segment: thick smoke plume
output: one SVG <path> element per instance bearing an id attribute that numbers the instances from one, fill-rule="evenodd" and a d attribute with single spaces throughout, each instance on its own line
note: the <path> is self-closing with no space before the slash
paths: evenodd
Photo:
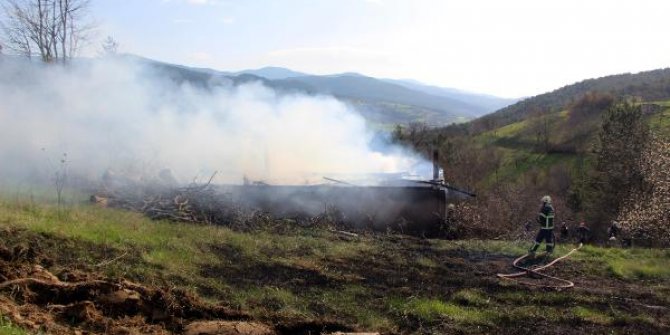
<path id="1" fill-rule="evenodd" d="M 371 149 L 372 135 L 361 116 L 349 106 L 331 97 L 294 94 L 280 94 L 258 83 L 236 86 L 224 83 L 203 88 L 170 80 L 154 68 L 126 60 L 106 60 L 84 61 L 64 67 L 60 65 L 45 65 L 0 58 L 0 181 L 18 181 L 35 176 L 45 176 L 66 164 L 70 174 L 96 180 L 107 170 L 139 179 L 169 168 L 179 181 L 187 182 L 198 176 L 202 179 L 219 170 L 216 183 L 241 183 L 244 176 L 252 180 L 263 180 L 270 183 L 299 184 L 315 181 L 330 175 L 411 171 L 421 160 L 415 156 L 403 153 L 400 149 L 387 146 L 381 151 Z"/>

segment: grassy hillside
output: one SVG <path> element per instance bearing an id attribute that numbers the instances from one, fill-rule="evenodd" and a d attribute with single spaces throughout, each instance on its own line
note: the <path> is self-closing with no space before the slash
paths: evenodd
<path id="1" fill-rule="evenodd" d="M 499 181 L 516 181 L 531 168 L 549 169 L 563 163 L 572 171 L 579 170 L 578 164 L 583 164 L 585 160 L 589 160 L 588 154 L 596 141 L 600 125 L 600 113 L 595 113 L 587 119 L 582 120 L 578 123 L 571 122 L 571 110 L 560 110 L 531 117 L 477 134 L 470 139 L 480 149 L 487 148 L 496 152 L 499 156 L 499 163 L 494 171 L 490 171 L 488 175 L 483 178 L 479 187 L 486 187 L 497 172 Z M 654 104 L 663 107 L 657 112 L 647 115 L 645 119 L 654 133 L 660 136 L 670 136 L 670 100 L 637 104 Z"/>
<path id="2" fill-rule="evenodd" d="M 633 101 L 637 106 L 644 105 L 643 112 L 651 130 L 658 136 L 670 136 L 668 113 L 670 94 L 670 68 L 633 74 L 622 74 L 587 80 L 524 100 L 493 113 L 466 123 L 422 132 L 409 136 L 411 129 L 400 134 L 399 141 L 415 147 L 422 152 L 428 152 L 427 143 L 439 147 L 448 179 L 454 183 L 464 185 L 472 189 L 489 190 L 490 186 L 502 183 L 519 183 L 521 177 L 527 178 L 527 173 L 532 172 L 530 183 L 546 191 L 562 191 L 555 188 L 549 188 L 544 177 L 555 169 L 563 170 L 559 174 L 568 174 L 571 179 L 587 170 L 593 148 L 600 130 L 603 113 L 619 101 Z"/>
<path id="3" fill-rule="evenodd" d="M 481 107 L 448 97 L 434 95 L 414 90 L 395 84 L 368 77 L 357 75 L 338 75 L 336 76 L 312 76 L 291 78 L 281 82 L 290 83 L 302 83 L 312 87 L 316 91 L 324 94 L 328 94 L 347 99 L 360 99 L 372 102 L 386 102 L 421 107 L 443 113 L 445 118 L 462 116 L 471 117 L 482 113 Z"/>
<path id="4" fill-rule="evenodd" d="M 586 80 L 546 93 L 526 99 L 475 121 L 479 126 L 487 128 L 494 128 L 520 121 L 534 114 L 550 111 L 565 109 L 572 103 L 589 93 L 609 94 L 619 98 L 638 98 L 645 101 L 656 101 L 670 98 L 670 69 L 661 69 L 633 74 L 621 74 Z"/>
<path id="5" fill-rule="evenodd" d="M 463 225 L 477 227 L 468 234 L 475 236 L 514 236 L 523 230 L 524 222 L 535 219 L 539 198 L 546 194 L 553 196 L 559 222 L 565 220 L 569 226 L 575 227 L 579 221 L 586 220 L 592 227 L 597 238 L 603 239 L 610 224 L 618 215 L 620 208 L 635 208 L 635 199 L 630 199 L 631 190 L 627 190 L 625 185 L 640 181 L 639 187 L 667 184 L 667 180 L 650 180 L 661 178 L 659 172 L 647 171 L 647 177 L 640 177 L 634 170 L 641 165 L 632 161 L 645 149 L 625 149 L 636 142 L 624 135 L 633 125 L 620 124 L 616 134 L 610 131 L 610 138 L 602 144 L 600 136 L 605 120 L 611 120 L 612 113 L 624 98 L 607 93 L 588 92 L 573 99 L 569 104 L 545 110 L 524 110 L 524 102 L 514 106 L 523 112 L 515 122 L 504 118 L 496 119 L 499 113 L 465 124 L 436 129 L 402 128 L 394 133 L 395 139 L 416 148 L 428 156 L 433 147 L 438 151 L 447 182 L 477 192 L 479 198 L 465 208 L 461 219 Z M 631 113 L 640 119 L 653 136 L 670 139 L 670 103 L 669 99 L 645 100 L 638 98 L 629 100 Z M 613 160 L 599 154 L 599 149 L 614 143 L 630 155 Z M 647 238 L 668 239 L 650 231 Z M 615 176 L 617 184 L 611 184 L 607 176 Z M 649 92 L 656 92 L 656 86 L 649 86 Z M 664 221 L 649 224 L 666 225 Z M 491 226 L 481 222 L 495 222 Z M 606 190 L 606 185 L 617 185 Z M 647 131 L 640 131 L 640 136 Z"/>
<path id="6" fill-rule="evenodd" d="M 510 262 L 527 249 L 527 242 L 425 240 L 396 235 L 363 235 L 352 237 L 325 230 L 293 227 L 289 222 L 276 222 L 259 231 L 241 232 L 226 228 L 151 221 L 135 213 L 82 205 L 60 211 L 52 206 L 5 199 L 0 204 L 0 227 L 3 231 L 2 247 L 29 246 L 36 255 L 51 254 L 51 262 L 43 264 L 55 274 L 62 270 L 92 272 L 115 278 L 124 277 L 136 282 L 177 288 L 197 293 L 211 302 L 250 314 L 254 320 L 273 325 L 311 324 L 322 330 L 364 330 L 395 334 L 467 332 L 534 333 L 577 332 L 581 333 L 632 332 L 664 333 L 668 331 L 670 313 L 665 306 L 670 305 L 670 273 L 665 265 L 670 259 L 670 253 L 662 250 L 585 248 L 549 273 L 576 281 L 577 288 L 570 291 L 533 290 L 495 277 L 497 272 L 511 272 Z M 563 243 L 557 250 L 561 255 L 573 247 Z M 74 322 L 68 326 L 86 330 L 87 325 Z M 4 326 L 12 334 L 16 326 Z M 533 322 L 533 330 L 528 328 L 529 319 Z"/>

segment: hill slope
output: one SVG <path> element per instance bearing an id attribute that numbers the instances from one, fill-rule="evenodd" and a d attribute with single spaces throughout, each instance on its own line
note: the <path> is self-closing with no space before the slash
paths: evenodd
<path id="1" fill-rule="evenodd" d="M 408 105 L 418 106 L 450 113 L 456 115 L 469 116 L 473 116 L 477 113 L 481 112 L 481 108 L 455 99 L 425 93 L 417 91 L 398 85 L 385 82 L 374 78 L 357 75 L 338 75 L 334 76 L 317 76 L 297 77 L 283 82 L 299 82 L 304 83 L 314 88 L 321 93 L 331 94 L 337 97 L 375 101 L 385 101 Z"/>
<path id="2" fill-rule="evenodd" d="M 234 73 L 237 75 L 242 74 L 249 74 L 271 80 L 278 80 L 297 77 L 307 76 L 308 74 L 291 70 L 289 69 L 278 67 L 263 67 L 263 68 L 251 70 L 245 70 Z"/>
<path id="3" fill-rule="evenodd" d="M 398 124 L 408 124 L 414 122 L 423 122 L 437 127 L 466 121 L 495 110 L 489 101 L 484 103 L 480 95 L 459 95 L 455 99 L 447 93 L 433 94 L 427 91 L 353 73 L 328 76 L 313 76 L 283 68 L 269 67 L 256 70 L 247 70 L 234 73 L 188 67 L 160 62 L 134 56 L 123 56 L 129 59 L 147 65 L 154 74 L 163 75 L 178 83 L 188 82 L 195 86 L 206 87 L 225 84 L 237 85 L 255 81 L 277 90 L 280 94 L 287 93 L 300 93 L 314 95 L 331 95 L 352 105 L 375 127 L 389 129 Z"/>
<path id="4" fill-rule="evenodd" d="M 446 97 L 455 100 L 461 101 L 471 105 L 477 106 L 481 113 L 477 114 L 477 116 L 481 116 L 513 104 L 519 101 L 519 99 L 502 98 L 490 95 L 474 93 L 457 89 L 428 85 L 412 80 L 404 80 L 384 79 L 384 81 L 402 86 L 414 90 L 437 96 Z"/>
<path id="5" fill-rule="evenodd" d="M 412 79 L 403 80 L 374 78 L 351 72 L 333 75 L 317 76 L 278 67 L 266 67 L 255 70 L 242 70 L 234 74 L 250 74 L 270 80 L 277 80 L 290 79 L 307 83 L 311 85 L 321 93 L 327 92 L 343 97 L 354 98 L 368 98 L 372 96 L 381 94 L 385 91 L 392 91 L 398 88 L 384 84 L 401 86 L 412 91 L 411 103 L 405 105 L 412 106 L 424 106 L 423 100 L 426 97 L 416 92 L 430 95 L 429 100 L 433 100 L 437 97 L 445 98 L 436 110 L 449 109 L 453 112 L 460 109 L 470 116 L 479 117 L 515 103 L 519 99 L 510 99 L 449 88 L 427 85 Z M 383 100 L 388 102 L 401 103 L 388 98 L 397 98 L 391 94 L 383 94 Z M 355 94 L 350 93 L 355 90 Z"/>
<path id="6" fill-rule="evenodd" d="M 570 85 L 565 86 L 554 91 L 526 99 L 484 117 L 475 123 L 488 124 L 488 130 L 523 120 L 532 114 L 554 110 L 561 110 L 565 108 L 571 103 L 578 100 L 588 93 L 607 93 L 619 98 L 639 98 L 645 101 L 663 100 L 670 97 L 670 68 L 655 70 L 633 74 L 629 73 L 608 76 L 600 78 L 586 80 Z"/>
<path id="7" fill-rule="evenodd" d="M 625 163 L 633 167 L 634 154 L 617 162 L 607 162 L 599 153 L 599 135 L 603 127 L 604 116 L 612 119 L 608 110 L 623 100 L 631 102 L 630 111 L 659 138 L 670 139 L 670 69 L 664 69 L 632 75 L 626 74 L 588 80 L 525 100 L 502 110 L 467 123 L 416 133 L 416 129 L 406 129 L 394 135 L 400 142 L 408 144 L 425 153 L 437 146 L 446 181 L 478 193 L 477 216 L 473 222 L 496 222 L 496 226 L 513 228 L 535 217 L 539 198 L 548 193 L 555 199 L 554 203 L 561 220 L 565 220 L 574 227 L 575 221 L 586 219 L 599 239 L 605 237 L 609 218 L 595 218 L 601 211 L 596 205 L 602 194 L 595 186 L 596 177 Z M 621 141 L 616 143 L 632 143 L 631 134 L 620 134 Z M 625 201 L 634 203 L 635 199 L 619 199 Z M 659 220 L 658 225 L 668 225 Z M 618 150 L 625 150 L 621 144 Z"/>

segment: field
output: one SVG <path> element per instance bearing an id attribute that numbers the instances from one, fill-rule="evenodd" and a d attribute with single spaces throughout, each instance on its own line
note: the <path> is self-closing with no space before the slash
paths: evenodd
<path id="1" fill-rule="evenodd" d="M 361 233 L 355 236 L 321 228 L 300 228 L 288 221 L 276 221 L 257 231 L 234 231 L 224 227 L 190 225 L 148 220 L 139 214 L 81 204 L 65 209 L 27 201 L 5 200 L 0 202 L 1 251 L 7 249 L 5 260 L 0 262 L 0 273 L 7 279 L 24 267 L 28 276 L 37 265 L 64 281 L 75 278 L 117 285 L 176 299 L 182 304 L 178 320 L 162 321 L 132 308 L 113 308 L 96 294 L 74 295 L 61 286 L 48 287 L 51 293 L 59 292 L 61 300 L 56 302 L 40 295 L 46 288 L 33 284 L 0 287 L 0 334 L 85 331 L 103 333 L 113 329 L 128 329 L 132 332 L 184 332 L 190 323 L 206 319 L 251 320 L 279 334 L 316 334 L 334 331 L 368 331 L 389 334 L 497 333 L 509 334 L 610 333 L 668 334 L 670 328 L 670 250 L 627 249 L 586 246 L 570 258 L 552 267 L 547 273 L 574 281 L 576 288 L 561 290 L 528 287 L 496 278 L 496 273 L 513 272 L 511 261 L 525 252 L 529 241 L 453 241 L 417 238 L 394 234 Z M 53 311 L 55 305 L 78 306 L 91 302 L 89 314 L 66 317 Z M 556 255 L 562 255 L 575 246 L 567 242 L 559 246 Z M 153 301 L 141 295 L 146 307 Z"/>

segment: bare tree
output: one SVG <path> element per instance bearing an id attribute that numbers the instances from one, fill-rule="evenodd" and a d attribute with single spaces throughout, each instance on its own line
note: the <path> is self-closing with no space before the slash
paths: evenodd
<path id="1" fill-rule="evenodd" d="M 38 55 L 43 62 L 52 62 L 59 59 L 65 62 L 76 54 L 92 28 L 90 24 L 85 23 L 86 10 L 89 4 L 89 0 L 6 0 L 2 7 L 5 15 L 2 26 L 7 47 L 22 55 L 29 57 Z"/>

